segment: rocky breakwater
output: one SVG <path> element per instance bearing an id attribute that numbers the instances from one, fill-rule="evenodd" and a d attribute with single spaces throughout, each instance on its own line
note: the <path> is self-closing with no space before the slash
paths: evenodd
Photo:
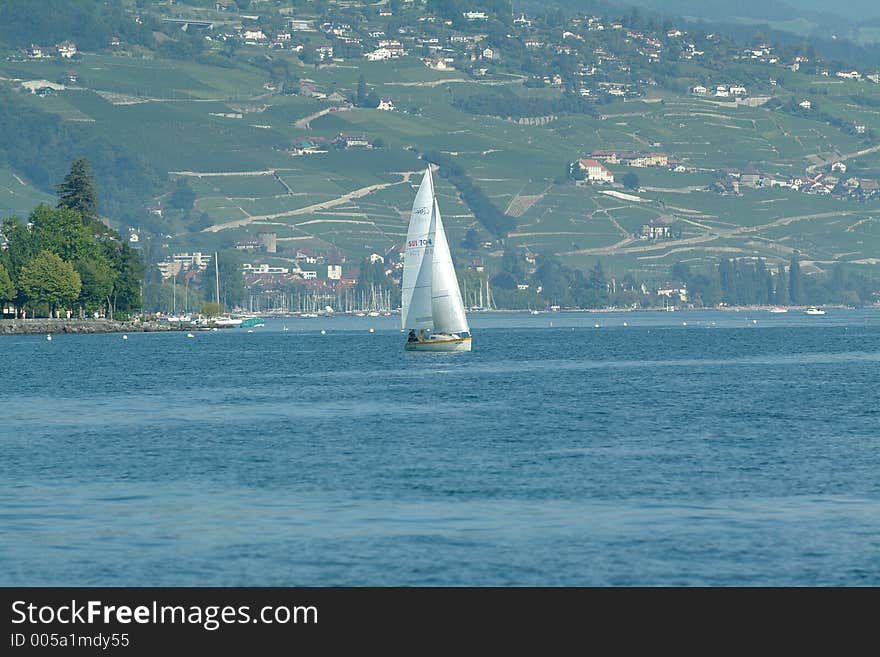
<path id="1" fill-rule="evenodd" d="M 69 334 L 124 333 L 166 331 L 193 330 L 191 326 L 187 327 L 151 321 L 138 321 L 126 322 L 98 319 L 2 319 L 0 323 L 0 335 L 23 334 Z"/>

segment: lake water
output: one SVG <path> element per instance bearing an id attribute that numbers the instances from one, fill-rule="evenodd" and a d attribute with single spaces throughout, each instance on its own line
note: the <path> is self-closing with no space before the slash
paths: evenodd
<path id="1" fill-rule="evenodd" d="M 404 353 L 397 318 L 273 319 L 262 329 L 163 334 L 100 335 L 0 337 L 0 585 L 880 585 L 880 310 L 831 310 L 825 317 L 747 312 L 483 314 L 471 316 L 475 350 L 469 354 Z"/>

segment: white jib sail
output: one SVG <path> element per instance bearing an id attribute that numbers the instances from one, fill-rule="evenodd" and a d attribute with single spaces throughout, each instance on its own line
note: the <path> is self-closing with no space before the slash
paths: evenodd
<path id="1" fill-rule="evenodd" d="M 460 333 L 469 331 L 461 295 L 449 247 L 438 206 L 434 199 L 434 227 L 432 274 L 432 311 L 434 323 L 434 331 L 440 333 Z"/>
<path id="2" fill-rule="evenodd" d="M 402 329 L 413 328 L 417 329 L 433 327 L 431 301 L 433 237 L 434 228 L 433 221 L 434 190 L 430 167 L 428 167 L 418 190 L 412 209 L 407 236 L 402 287 L 401 322 Z"/>

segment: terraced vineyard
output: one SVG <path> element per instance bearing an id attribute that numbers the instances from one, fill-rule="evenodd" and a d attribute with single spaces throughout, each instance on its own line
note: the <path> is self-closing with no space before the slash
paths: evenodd
<path id="1" fill-rule="evenodd" d="M 455 99 L 501 86 L 527 95 L 518 76 L 472 79 L 457 71 L 433 71 L 411 56 L 388 62 L 348 62 L 309 68 L 283 51 L 272 56 L 286 61 L 299 77 L 329 94 L 352 97 L 361 74 L 377 94 L 393 99 L 397 111 L 350 108 L 338 99 L 283 95 L 266 88 L 266 71 L 241 62 L 231 69 L 178 61 L 84 54 L 77 64 L 78 83 L 51 98 L 20 94 L 20 102 L 83 124 L 112 142 L 125 144 L 174 178 L 185 178 L 197 196 L 193 215 L 201 217 L 198 227 L 170 218 L 164 230 L 174 248 L 193 250 L 230 245 L 271 226 L 284 250 L 289 246 L 337 247 L 354 257 L 388 250 L 402 241 L 413 190 L 425 165 L 418 153 L 438 151 L 451 157 L 496 206 L 518 221 L 507 242 L 539 253 L 554 252 L 569 264 L 584 267 L 601 258 L 607 269 L 660 276 L 675 261 L 708 262 L 723 256 L 762 256 L 772 261 L 789 258 L 794 251 L 819 268 L 835 260 L 870 263 L 880 255 L 880 203 L 840 200 L 779 188 L 745 189 L 726 197 L 708 189 L 722 170 L 753 168 L 782 177 L 842 159 L 864 175 L 880 173 L 879 150 L 827 123 L 757 106 L 701 99 L 655 90 L 642 100 L 603 104 L 599 116 L 563 115 L 542 125 L 521 125 L 500 118 L 463 113 L 453 105 Z M 636 170 L 641 190 L 576 185 L 565 177 L 568 164 L 596 150 L 664 151 L 687 170 L 610 168 L 617 178 Z M 458 245 L 468 228 L 476 228 L 481 242 L 493 241 L 451 184 L 438 175 L 437 184 L 448 232 L 458 257 L 498 258 L 500 246 L 465 253 Z M 880 130 L 880 113 L 869 103 L 851 102 L 856 93 L 880 100 L 876 87 L 846 83 L 822 86 L 823 110 Z M 0 169 L 0 213 L 23 212 L 51 195 Z M 0 61 L 0 75 L 11 88 L 25 80 L 58 78 L 72 65 L 57 61 Z M 661 217 L 674 221 L 677 233 L 672 239 L 650 242 L 637 238 L 641 225 Z M 791 74 L 782 95 L 815 93 L 817 79 Z M 336 149 L 330 142 L 340 135 L 362 135 L 379 147 Z M 296 141 L 324 139 L 326 153 L 292 156 L 289 151 Z"/>

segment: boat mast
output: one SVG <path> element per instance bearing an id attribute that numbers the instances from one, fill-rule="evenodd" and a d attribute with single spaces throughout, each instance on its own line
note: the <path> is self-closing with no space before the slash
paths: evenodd
<path id="1" fill-rule="evenodd" d="M 218 255 L 215 250 L 215 271 L 216 293 L 216 301 L 218 305 L 220 304 L 219 295 L 219 268 Z"/>

